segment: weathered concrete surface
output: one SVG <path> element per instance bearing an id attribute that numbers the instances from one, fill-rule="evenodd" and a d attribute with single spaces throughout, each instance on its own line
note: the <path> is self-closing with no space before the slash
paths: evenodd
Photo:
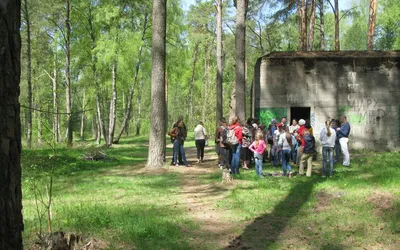
<path id="1" fill-rule="evenodd" d="M 296 115 L 291 113 L 291 107 L 310 107 L 310 119 L 316 135 L 323 128 L 325 119 L 332 118 L 339 118 L 342 114 L 346 115 L 352 128 L 349 140 L 350 146 L 354 148 L 366 148 L 380 150 L 398 150 L 400 131 L 400 51 L 393 51 L 389 52 L 314 52 L 272 53 L 259 58 L 255 67 L 253 85 L 252 111 L 255 116 L 259 117 L 268 124 L 270 118 L 274 116 L 279 119 L 283 114 L 290 118 Z"/>

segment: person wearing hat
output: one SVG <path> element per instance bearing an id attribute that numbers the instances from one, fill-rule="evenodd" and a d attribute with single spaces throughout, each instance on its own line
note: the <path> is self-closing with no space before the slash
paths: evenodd
<path id="1" fill-rule="evenodd" d="M 201 120 L 194 130 L 195 138 L 195 143 L 197 150 L 197 159 L 198 159 L 197 163 L 203 162 L 205 144 L 207 136 L 206 129 L 204 128 L 204 124 Z"/>

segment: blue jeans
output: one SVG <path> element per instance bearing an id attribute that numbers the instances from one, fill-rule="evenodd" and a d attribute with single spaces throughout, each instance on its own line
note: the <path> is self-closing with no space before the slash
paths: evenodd
<path id="1" fill-rule="evenodd" d="M 262 157 L 263 159 L 262 155 L 258 155 L 257 153 L 258 156 L 256 157 L 255 155 L 255 166 L 256 174 L 259 176 L 263 176 L 262 171 L 262 164 L 263 160 Z"/>
<path id="2" fill-rule="evenodd" d="M 329 157 L 330 170 L 329 175 L 332 176 L 333 174 L 333 148 L 329 147 L 323 147 L 322 150 L 323 159 L 322 166 L 322 172 L 325 176 L 327 173 L 326 168 L 328 157 Z"/>
<path id="3" fill-rule="evenodd" d="M 178 164 L 178 153 L 181 152 L 182 158 L 183 161 L 185 165 L 188 165 L 188 163 L 186 159 L 185 152 L 183 144 L 180 144 L 178 140 L 175 140 L 173 144 L 174 147 L 173 152 L 174 150 L 173 161 L 176 164 Z"/>
<path id="4" fill-rule="evenodd" d="M 281 151 L 282 153 L 282 162 L 283 174 L 286 176 L 288 172 L 292 172 L 292 169 L 289 163 L 290 162 L 291 154 L 291 150 L 288 150 L 286 149 Z"/>
<path id="5" fill-rule="evenodd" d="M 279 147 L 277 145 L 275 148 L 274 154 L 274 158 L 273 165 L 275 166 L 280 164 L 282 158 L 282 154 L 281 150 L 278 152 Z"/>
<path id="6" fill-rule="evenodd" d="M 232 146 L 232 153 L 231 170 L 232 174 L 239 174 L 239 167 L 240 151 L 242 147 L 242 145 L 240 144 L 236 144 L 238 145 Z"/>

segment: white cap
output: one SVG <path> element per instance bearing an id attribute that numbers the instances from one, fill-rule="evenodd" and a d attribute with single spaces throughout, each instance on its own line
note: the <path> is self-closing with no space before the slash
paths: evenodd
<path id="1" fill-rule="evenodd" d="M 300 119 L 298 123 L 300 126 L 305 125 L 305 123 L 306 123 L 304 119 Z"/>

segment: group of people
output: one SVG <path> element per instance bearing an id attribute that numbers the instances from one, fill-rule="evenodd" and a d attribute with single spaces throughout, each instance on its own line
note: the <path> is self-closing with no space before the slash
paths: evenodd
<path id="1" fill-rule="evenodd" d="M 185 152 L 184 143 L 187 137 L 187 128 L 183 120 L 183 116 L 182 115 L 178 117 L 178 121 L 174 124 L 172 129 L 168 133 L 170 137 L 173 144 L 173 155 L 171 164 L 176 166 L 183 165 L 187 167 L 192 167 L 192 165 L 188 163 Z M 194 130 L 195 139 L 195 143 L 197 150 L 197 163 L 202 163 L 204 160 L 204 149 L 206 145 L 208 135 L 204 126 L 204 124 L 201 120 Z"/>
<path id="2" fill-rule="evenodd" d="M 282 165 L 283 176 L 292 177 L 293 173 L 292 165 L 296 163 L 299 175 L 311 176 L 312 172 L 312 161 L 315 155 L 315 139 L 313 129 L 308 120 L 302 119 L 299 120 L 293 119 L 291 125 L 288 125 L 286 117 L 282 117 L 280 123 L 273 119 L 267 128 L 264 124 L 260 124 L 258 118 L 250 118 L 243 124 L 238 116 L 233 116 L 229 124 L 223 117 L 220 121 L 215 133 L 215 141 L 219 167 L 229 169 L 232 174 L 239 174 L 239 169 L 241 165 L 243 169 L 249 169 L 249 164 L 255 162 L 255 171 L 258 176 L 263 177 L 262 166 L 263 162 L 271 161 L 274 166 Z M 348 139 L 350 132 L 350 125 L 347 120 L 346 116 L 342 116 L 340 122 L 334 119 L 325 121 L 325 125 L 319 133 L 319 139 L 322 149 L 322 172 L 323 176 L 333 176 L 333 164 L 339 161 L 340 155 L 344 156 L 342 164 L 348 168 L 350 165 L 350 157 L 348 149 Z M 191 167 L 186 158 L 184 145 L 187 135 L 187 128 L 181 115 L 169 133 L 173 147 L 173 151 L 172 164 L 177 166 L 182 165 Z M 196 149 L 197 147 L 197 163 L 202 163 L 204 160 L 204 150 L 208 137 L 203 121 L 200 121 L 194 130 Z M 238 142 L 232 145 L 226 143 L 223 137 L 227 130 L 232 131 Z"/>
<path id="3" fill-rule="evenodd" d="M 283 176 L 292 177 L 293 173 L 291 163 L 296 164 L 299 169 L 299 175 L 311 176 L 312 170 L 312 161 L 315 155 L 315 139 L 313 129 L 308 120 L 302 119 L 298 121 L 294 118 L 291 125 L 286 125 L 287 121 L 286 117 L 282 117 L 280 124 L 273 118 L 268 128 L 259 122 L 258 118 L 249 118 L 246 123 L 240 123 L 239 117 L 233 117 L 228 125 L 225 119 L 221 119 L 220 124 L 215 133 L 216 150 L 219 157 L 219 167 L 230 169 L 232 174 L 238 174 L 240 163 L 242 163 L 242 169 L 248 169 L 249 164 L 254 160 L 256 173 L 258 176 L 263 177 L 262 168 L 262 162 L 271 161 L 274 166 L 282 165 Z M 350 157 L 348 149 L 348 137 L 350 133 L 350 125 L 347 121 L 346 116 L 341 116 L 341 127 L 338 121 L 334 119 L 325 121 L 325 125 L 320 132 L 319 138 L 322 148 L 322 172 L 323 176 L 333 176 L 333 164 L 339 160 L 341 150 L 343 157 L 343 165 L 349 167 L 350 165 Z M 222 133 L 227 128 L 233 130 L 238 140 L 237 145 L 228 145 L 223 142 Z"/>

